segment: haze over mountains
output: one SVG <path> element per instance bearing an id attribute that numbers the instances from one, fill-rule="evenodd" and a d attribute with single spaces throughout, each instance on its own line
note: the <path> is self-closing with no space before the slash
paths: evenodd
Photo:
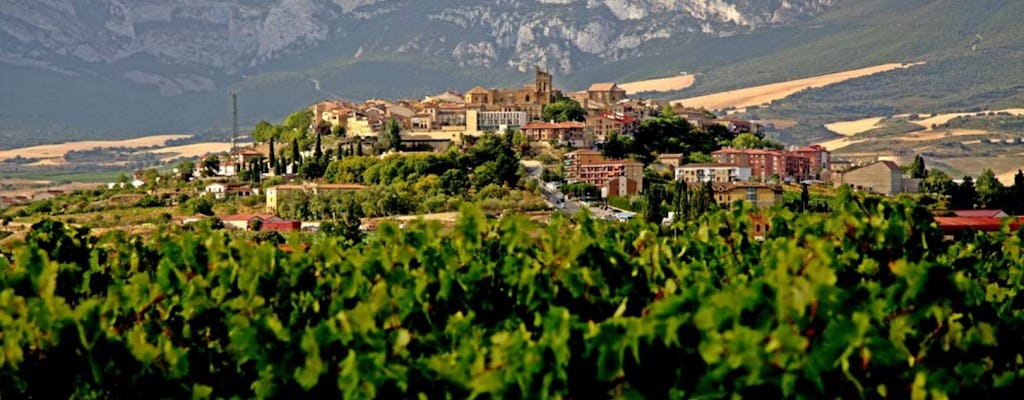
<path id="1" fill-rule="evenodd" d="M 997 90 L 1011 99 L 1020 95 L 1020 87 L 999 80 L 1024 60 L 1018 17 L 1024 17 L 1022 2 L 1009 0 L 956 1 L 952 0 L 509 0 L 503 1 L 375 0 L 7 0 L 0 9 L 0 147 L 72 137 L 109 138 L 164 132 L 222 130 L 230 126 L 228 90 L 239 90 L 242 123 L 277 118 L 321 98 L 416 97 L 448 88 L 464 90 L 477 84 L 494 86 L 524 82 L 535 64 L 554 72 L 556 85 L 575 90 L 592 81 L 639 79 L 689 71 L 699 73 L 694 94 L 890 62 L 929 60 L 930 77 L 952 69 L 967 79 L 984 83 L 985 93 L 959 93 L 984 100 Z M 946 107 L 946 99 L 932 105 Z"/>

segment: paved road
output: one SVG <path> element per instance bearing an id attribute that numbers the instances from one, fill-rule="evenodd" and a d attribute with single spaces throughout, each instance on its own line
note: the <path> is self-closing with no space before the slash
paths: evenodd
<path id="1" fill-rule="evenodd" d="M 543 168 L 542 163 L 538 161 L 526 160 L 522 160 L 521 162 L 530 178 L 535 180 L 540 184 L 540 188 L 550 206 L 554 209 L 563 211 L 571 215 L 573 215 L 580 211 L 584 206 L 577 201 L 573 200 L 565 200 L 565 196 L 560 190 L 548 188 L 541 179 Z M 564 208 L 561 207 L 564 200 Z"/>

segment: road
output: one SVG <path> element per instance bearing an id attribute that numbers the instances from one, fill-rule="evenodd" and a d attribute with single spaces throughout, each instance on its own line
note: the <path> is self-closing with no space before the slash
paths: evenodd
<path id="1" fill-rule="evenodd" d="M 539 188 L 544 195 L 549 205 L 554 209 L 563 211 L 571 215 L 578 213 L 584 206 L 576 200 L 564 200 L 564 208 L 560 207 L 566 196 L 558 190 L 550 188 L 545 184 L 541 178 L 543 170 L 542 162 L 529 160 L 520 160 L 530 178 L 536 180 L 539 184 Z"/>

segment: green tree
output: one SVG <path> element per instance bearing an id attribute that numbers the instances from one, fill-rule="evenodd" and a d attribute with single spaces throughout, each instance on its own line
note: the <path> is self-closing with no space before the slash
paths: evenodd
<path id="1" fill-rule="evenodd" d="M 973 179 L 969 176 L 965 176 L 961 184 L 957 185 L 950 200 L 951 208 L 956 209 L 974 209 L 978 203 L 978 193 L 975 187 Z"/>
<path id="2" fill-rule="evenodd" d="M 214 215 L 213 208 L 213 203 L 207 196 L 198 196 L 192 198 L 181 204 L 181 208 L 183 212 L 194 215 L 198 214 L 210 216 Z"/>
<path id="3" fill-rule="evenodd" d="M 585 121 L 586 113 L 578 102 L 567 97 L 562 97 L 544 107 L 542 113 L 543 118 L 547 121 L 563 122 L 568 121 Z"/>
<path id="4" fill-rule="evenodd" d="M 923 179 L 928 176 L 928 172 L 925 165 L 923 158 L 919 155 L 915 155 L 914 159 L 908 171 L 912 178 L 919 179 Z"/>
<path id="5" fill-rule="evenodd" d="M 218 156 L 208 156 L 202 160 L 202 173 L 204 177 L 209 177 L 216 176 L 220 168 L 220 160 Z"/>
<path id="6" fill-rule="evenodd" d="M 649 118 L 641 122 L 635 134 L 630 152 L 645 164 L 653 162 L 657 154 L 686 153 L 693 151 L 704 151 L 709 152 L 717 149 L 717 143 L 710 136 L 694 132 L 690 124 L 678 116 L 673 115 Z"/>
<path id="7" fill-rule="evenodd" d="M 337 219 L 321 222 L 321 230 L 327 235 L 344 238 L 351 244 L 356 244 L 362 241 L 363 233 L 360 228 L 361 224 L 361 219 L 364 215 L 361 205 L 356 202 L 353 196 L 344 196 L 339 203 L 334 206 L 335 210 L 332 214 L 337 215 Z"/>
<path id="8" fill-rule="evenodd" d="M 313 157 L 319 160 L 323 158 L 322 144 L 321 139 L 322 135 L 319 133 L 317 133 L 316 138 Z"/>
<path id="9" fill-rule="evenodd" d="M 674 223 L 680 221 L 687 219 L 686 213 L 689 209 L 689 191 L 686 182 L 680 179 L 676 181 L 673 193 L 672 206 Z"/>
<path id="10" fill-rule="evenodd" d="M 731 147 L 738 149 L 781 149 L 783 146 L 779 143 L 769 140 L 763 138 L 751 133 L 740 133 L 731 141 Z"/>
<path id="11" fill-rule="evenodd" d="M 1002 200 L 1005 189 L 1004 185 L 996 178 L 994 172 L 990 169 L 985 169 L 976 182 L 976 188 L 978 196 L 978 206 L 981 208 L 1002 208 Z"/>
<path id="12" fill-rule="evenodd" d="M 299 146 L 298 139 L 293 137 L 291 148 L 291 160 L 294 169 L 302 165 L 302 159 Z"/>
<path id="13" fill-rule="evenodd" d="M 393 118 L 390 118 L 385 125 L 384 129 L 378 136 L 378 141 L 384 150 L 394 150 L 396 151 L 401 150 L 401 127 L 397 120 Z"/>
<path id="14" fill-rule="evenodd" d="M 954 191 L 957 189 L 956 185 L 950 177 L 944 172 L 940 170 L 934 170 L 929 172 L 927 177 L 922 180 L 919 187 L 922 192 L 943 196 L 952 196 Z"/>
<path id="15" fill-rule="evenodd" d="M 660 224 L 664 218 L 662 210 L 662 204 L 664 187 L 660 185 L 652 185 L 644 192 L 645 204 L 643 218 L 646 223 Z"/>
<path id="16" fill-rule="evenodd" d="M 362 139 L 363 138 L 359 137 L 356 142 L 355 145 L 355 152 L 356 156 L 362 156 L 364 155 L 363 150 L 363 146 Z"/>
<path id="17" fill-rule="evenodd" d="M 277 165 L 275 155 L 275 147 L 274 140 L 272 137 L 269 141 L 269 163 L 271 167 L 271 168 L 275 168 L 275 172 Z"/>
<path id="18" fill-rule="evenodd" d="M 632 146 L 632 141 L 627 137 L 615 132 L 611 132 L 602 150 L 602 155 L 608 159 L 623 159 L 627 157 L 629 150 Z"/>
<path id="19" fill-rule="evenodd" d="M 444 172 L 440 177 L 440 186 L 446 195 L 450 196 L 463 195 L 470 187 L 470 180 L 468 175 L 464 170 L 457 168 L 453 168 Z"/>
<path id="20" fill-rule="evenodd" d="M 187 160 L 185 160 L 178 163 L 176 167 L 178 173 L 181 178 L 187 180 L 192 178 L 194 172 L 195 166 L 194 162 Z"/>
<path id="21" fill-rule="evenodd" d="M 300 168 L 299 174 L 306 180 L 313 180 L 318 179 L 324 176 L 327 168 L 326 161 L 321 158 L 313 158 L 305 161 Z"/>
<path id="22" fill-rule="evenodd" d="M 339 138 L 344 138 L 346 135 L 346 127 L 340 124 L 332 127 L 331 132 L 332 135 Z"/>
<path id="23" fill-rule="evenodd" d="M 256 142 L 267 142 L 279 137 L 281 133 L 281 128 L 271 124 L 267 121 L 261 120 L 254 127 L 252 132 L 253 140 Z"/>
<path id="24" fill-rule="evenodd" d="M 300 132 L 304 136 L 312 124 L 313 118 L 314 116 L 312 111 L 308 109 L 297 111 L 289 115 L 284 122 L 284 127 L 291 130 Z"/>

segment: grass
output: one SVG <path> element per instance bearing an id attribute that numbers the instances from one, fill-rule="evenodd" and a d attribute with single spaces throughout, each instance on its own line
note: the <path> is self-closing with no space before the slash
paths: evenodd
<path id="1" fill-rule="evenodd" d="M 0 173 L 0 179 L 9 178 L 58 182 L 106 183 L 115 181 L 125 171 L 82 171 L 70 172 L 39 169 L 40 170 L 34 170 L 14 172 L 6 172 Z"/>
<path id="2" fill-rule="evenodd" d="M 930 160 L 931 164 L 928 168 L 936 168 L 944 171 L 952 177 L 956 178 L 960 178 L 967 175 L 977 177 L 986 169 L 990 169 L 997 175 L 1024 167 L 1024 156 L 1005 156 L 1001 157 L 958 157 L 934 159 Z"/>

